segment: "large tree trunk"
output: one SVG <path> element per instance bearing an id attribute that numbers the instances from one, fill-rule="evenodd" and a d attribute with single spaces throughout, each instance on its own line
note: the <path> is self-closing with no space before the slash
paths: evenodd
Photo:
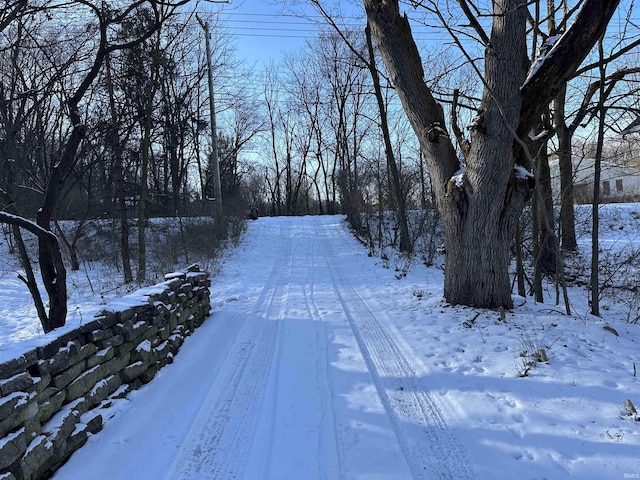
<path id="1" fill-rule="evenodd" d="M 518 121 L 524 49 L 525 13 L 522 0 L 507 0 L 495 4 L 496 14 L 507 13 L 495 17 L 491 40 L 492 49 L 485 62 L 486 87 L 478 120 L 471 134 L 471 147 L 464 172 L 460 171 L 460 164 L 451 141 L 444 129 L 445 122 L 443 112 L 424 83 L 420 60 L 406 18 L 400 17 L 397 4 L 374 7 L 370 1 L 365 1 L 373 32 L 378 41 L 383 59 L 394 82 L 401 100 L 419 140 L 432 177 L 437 202 L 444 223 L 446 256 L 444 293 L 447 302 L 484 307 L 512 307 L 511 286 L 508 271 L 510 260 L 509 244 L 513 238 L 518 217 L 528 196 L 526 175 L 515 176 L 512 152 L 513 136 Z"/>
<path id="2" fill-rule="evenodd" d="M 67 313 L 67 298 L 66 269 L 63 262 L 57 238 L 52 233 L 52 236 L 38 235 L 38 253 L 41 276 L 49 298 L 49 307 L 48 324 L 44 331 L 50 331 L 65 325 Z M 61 159 L 54 167 L 47 185 L 42 206 L 37 213 L 37 225 L 50 232 L 55 209 L 65 180 L 74 165 L 77 151 L 85 134 L 85 128 L 81 121 L 76 102 L 73 100 L 69 102 L 70 117 L 74 125 L 70 138 L 67 143 Z"/>
<path id="3" fill-rule="evenodd" d="M 450 241 L 446 243 L 446 258 L 444 291 L 446 300 L 451 303 L 491 308 L 500 307 L 511 308 L 513 305 L 511 295 L 511 287 L 508 269 L 510 261 L 509 244 L 513 236 L 511 231 L 488 224 L 481 211 L 495 216 L 487 204 L 479 208 L 468 217 L 460 237 L 454 242 Z"/>
<path id="4" fill-rule="evenodd" d="M 524 79 L 526 3 L 522 0 L 495 0 L 492 32 L 486 50 L 483 98 L 475 128 L 471 131 L 471 144 L 465 171 L 455 175 L 460 167 L 452 142 L 444 128 L 444 114 L 425 83 L 421 60 L 406 16 L 400 16 L 398 0 L 364 0 L 365 9 L 387 70 L 418 139 L 429 169 L 437 202 L 444 224 L 446 255 L 444 295 L 450 303 L 486 307 L 512 307 L 511 288 L 508 273 L 510 258 L 509 243 L 513 237 L 518 217 L 530 195 L 530 175 L 522 166 L 532 167 L 523 153 L 517 134 L 523 139 L 538 121 L 543 110 L 580 64 L 606 27 L 619 2 L 600 0 L 587 0 L 571 26 L 542 63 L 528 79 Z"/>

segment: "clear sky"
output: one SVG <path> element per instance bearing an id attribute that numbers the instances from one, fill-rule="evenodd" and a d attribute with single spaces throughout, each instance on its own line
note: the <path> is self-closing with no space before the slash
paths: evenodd
<path id="1" fill-rule="evenodd" d="M 284 7 L 268 0 L 233 0 L 229 3 L 222 5 L 211 5 L 204 8 L 222 12 L 220 16 L 223 25 L 233 37 L 233 41 L 237 48 L 238 57 L 246 59 L 250 65 L 254 65 L 259 68 L 268 63 L 270 59 L 277 60 L 282 57 L 282 50 L 296 50 L 304 45 L 305 39 L 310 38 L 315 30 L 314 26 L 306 19 L 282 12 Z"/>
<path id="2" fill-rule="evenodd" d="M 222 11 L 221 19 L 236 43 L 239 57 L 247 59 L 250 64 L 260 69 L 272 59 L 277 62 L 282 56 L 283 52 L 299 50 L 304 44 L 305 40 L 313 38 L 317 29 L 316 22 L 320 22 L 320 17 L 308 1 L 282 0 L 232 0 L 227 4 L 201 4 L 203 10 Z M 350 26 L 364 28 L 364 17 L 359 2 L 340 2 L 340 6 Z"/>
<path id="3" fill-rule="evenodd" d="M 214 4 L 202 2 L 202 9 L 207 10 L 222 11 L 222 19 L 237 44 L 239 56 L 260 68 L 271 59 L 277 60 L 281 58 L 283 51 L 297 50 L 304 45 L 305 39 L 313 38 L 316 28 L 315 22 L 322 23 L 320 16 L 310 4 L 309 0 L 231 0 L 226 4 Z M 352 28 L 364 28 L 364 14 L 361 0 L 325 0 L 321 3 L 334 13 L 338 8 L 345 25 Z M 419 44 L 444 44 L 452 42 L 445 32 L 414 23 L 413 28 L 416 39 Z M 612 21 L 612 25 L 624 24 L 630 0 L 622 0 L 619 11 Z M 401 8 L 411 15 L 422 16 L 422 9 L 415 10 L 404 1 Z M 631 19 L 637 25 L 638 17 L 634 14 Z"/>

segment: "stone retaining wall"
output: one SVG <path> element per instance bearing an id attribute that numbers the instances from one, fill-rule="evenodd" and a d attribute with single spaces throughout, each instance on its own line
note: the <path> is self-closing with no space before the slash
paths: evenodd
<path id="1" fill-rule="evenodd" d="M 90 322 L 43 343 L 16 358 L 0 363 L 0 480 L 26 480 L 47 478 L 87 441 L 88 435 L 100 431 L 112 402 L 153 379 L 161 368 L 172 361 L 185 339 L 208 317 L 210 309 L 209 274 L 192 265 L 187 271 L 166 275 L 164 283 L 142 289 L 111 304 Z"/>

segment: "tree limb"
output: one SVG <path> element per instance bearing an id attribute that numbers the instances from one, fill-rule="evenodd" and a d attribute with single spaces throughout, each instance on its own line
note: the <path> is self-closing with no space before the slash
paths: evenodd
<path id="1" fill-rule="evenodd" d="M 27 5 L 27 0 L 19 0 L 10 6 L 5 6 L 4 9 L 3 18 L 0 18 L 0 33 L 13 21 L 17 18 L 19 13 L 25 9 Z"/>
<path id="2" fill-rule="evenodd" d="M 560 89 L 574 74 L 582 62 L 605 31 L 621 0 L 586 0 L 574 21 L 552 48 L 545 59 L 536 71 L 531 73 L 521 87 L 521 95 L 522 101 L 518 132 L 522 137 L 535 125 L 543 109 L 557 94 Z"/>
<path id="3" fill-rule="evenodd" d="M 637 40 L 622 48 L 603 61 L 605 65 L 619 58 L 630 51 L 634 49 L 640 45 L 640 39 Z M 573 78 L 578 77 L 588 71 L 598 67 L 599 62 L 595 62 L 585 66 L 581 68 L 574 73 Z"/>
<path id="4" fill-rule="evenodd" d="M 468 20 L 470 25 L 478 34 L 484 46 L 490 45 L 489 38 L 487 34 L 484 30 L 471 10 L 466 0 L 458 0 L 459 5 L 465 14 Z"/>
<path id="5" fill-rule="evenodd" d="M 459 147 L 463 154 L 466 160 L 468 156 L 470 149 L 470 145 L 469 141 L 465 139 L 463 134 L 458 124 L 458 119 L 457 110 L 458 104 L 459 90 L 455 89 L 453 94 L 453 98 L 451 110 L 451 125 Z"/>
<path id="6" fill-rule="evenodd" d="M 403 105 L 418 102 L 413 108 L 405 110 L 422 146 L 428 145 L 426 125 L 445 125 L 443 109 L 436 101 L 424 80 L 424 72 L 419 52 L 413 38 L 409 21 L 406 15 L 401 15 L 398 2 L 382 2 L 371 0 L 364 0 L 365 11 L 381 52 L 384 56 L 389 74 Z M 442 150 L 441 154 L 429 156 L 435 160 L 430 169 L 436 186 L 444 186 L 450 177 L 458 170 L 459 166 L 453 146 L 450 141 L 443 141 L 438 144 L 431 143 L 430 147 Z M 411 92 L 411 98 L 405 96 L 405 92 Z"/>
<path id="7" fill-rule="evenodd" d="M 52 232 L 41 227 L 36 223 L 23 217 L 2 211 L 0 211 L 0 222 L 21 227 L 38 237 L 46 237 L 50 241 L 54 241 L 57 243 L 58 239 Z"/>
<path id="8" fill-rule="evenodd" d="M 591 111 L 589 106 L 594 95 L 599 91 L 601 82 L 600 80 L 596 80 L 587 87 L 585 95 L 581 104 L 572 122 L 568 127 L 572 134 L 574 133 L 584 119 Z M 617 82 L 623 80 L 626 75 L 636 73 L 640 73 L 640 67 L 636 67 L 632 68 L 625 68 L 612 73 L 605 78 L 605 83 L 608 83 L 607 93 L 611 92 Z"/>

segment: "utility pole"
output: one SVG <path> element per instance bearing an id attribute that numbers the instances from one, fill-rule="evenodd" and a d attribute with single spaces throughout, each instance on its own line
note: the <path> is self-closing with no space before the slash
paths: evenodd
<path id="1" fill-rule="evenodd" d="M 222 207 L 222 198 L 220 172 L 218 155 L 217 140 L 216 113 L 215 109 L 214 92 L 212 69 L 209 22 L 205 22 L 196 14 L 197 19 L 205 33 L 208 77 L 209 99 L 212 146 L 212 150 L 209 162 L 209 175 L 213 177 L 215 206 Z M 202 193 L 206 195 L 207 192 Z"/>

